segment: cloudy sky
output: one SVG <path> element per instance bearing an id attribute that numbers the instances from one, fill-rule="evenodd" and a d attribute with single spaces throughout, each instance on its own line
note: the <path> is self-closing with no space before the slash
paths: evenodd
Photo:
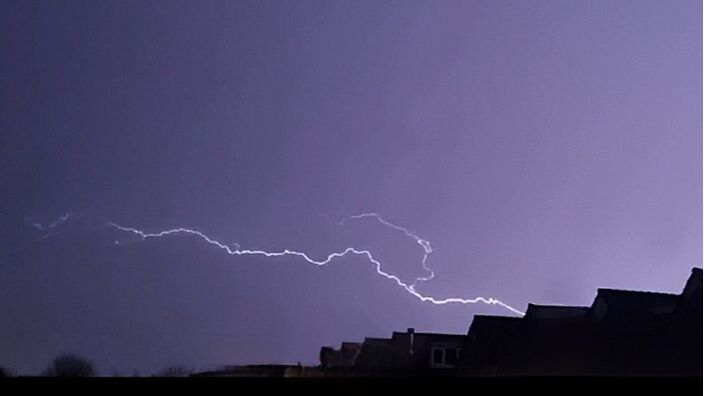
<path id="1" fill-rule="evenodd" d="M 437 299 L 491 297 L 523 311 L 529 302 L 590 305 L 598 286 L 679 293 L 690 271 L 702 262 L 702 4 L 698 1 L 328 1 L 2 1 L 0 11 L 0 364 L 20 373 L 39 373 L 58 352 L 76 352 L 93 360 L 101 374 L 149 373 L 176 363 L 202 369 L 216 364 L 316 362 L 319 347 L 414 327 L 419 331 L 466 332 L 473 314 L 514 315 L 499 305 L 424 302 L 378 273 L 364 256 L 347 255 L 318 268 L 299 257 L 232 256 L 194 235 L 182 234 L 146 239 L 105 225 L 109 222 L 151 233 L 185 226 L 233 248 L 269 251 L 297 250 L 317 261 L 348 247 L 371 251 L 384 270 L 408 284 L 425 275 L 422 244 L 371 217 L 337 223 L 346 216 L 374 212 L 432 244 L 427 262 L 436 278 L 416 285 L 417 293 Z"/>

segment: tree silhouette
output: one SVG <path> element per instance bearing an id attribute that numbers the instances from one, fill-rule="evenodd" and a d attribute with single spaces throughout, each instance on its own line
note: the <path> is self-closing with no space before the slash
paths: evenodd
<path id="1" fill-rule="evenodd" d="M 191 370 L 183 366 L 172 366 L 162 370 L 158 372 L 153 376 L 157 377 L 186 377 L 193 373 Z"/>
<path id="2" fill-rule="evenodd" d="M 45 376 L 60 377 L 89 377 L 95 375 L 95 371 L 91 362 L 77 355 L 71 354 L 64 354 L 54 359 L 50 365 L 45 371 L 43 375 Z"/>

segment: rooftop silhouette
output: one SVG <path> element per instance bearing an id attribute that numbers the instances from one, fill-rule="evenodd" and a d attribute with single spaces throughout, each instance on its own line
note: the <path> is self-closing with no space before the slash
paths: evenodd
<path id="1" fill-rule="evenodd" d="M 320 366 L 310 367 L 278 365 L 272 366 L 240 366 L 198 375 L 318 377 L 443 376 L 470 377 L 474 376 L 577 375 L 604 376 L 702 376 L 702 268 L 693 268 L 681 294 L 599 288 L 591 306 L 529 305 L 523 317 L 475 315 L 466 334 L 420 333 L 411 328 L 404 332 L 393 332 L 390 338 L 366 338 L 361 343 L 343 342 L 339 349 L 328 346 L 320 348 Z"/>

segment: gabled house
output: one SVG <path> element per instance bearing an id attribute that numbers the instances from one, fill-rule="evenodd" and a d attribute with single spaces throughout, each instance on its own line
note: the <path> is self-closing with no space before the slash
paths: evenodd
<path id="1" fill-rule="evenodd" d="M 500 368 L 505 371 L 517 363 L 517 355 L 518 349 L 525 337 L 524 321 L 518 317 L 475 315 L 467 333 L 467 339 L 465 343 L 465 353 L 462 360 L 462 366 L 478 375 L 495 375 Z"/>
<path id="2" fill-rule="evenodd" d="M 467 336 L 454 334 L 416 333 L 414 329 L 410 328 L 405 332 L 393 332 L 391 339 L 366 338 L 362 345 L 355 367 L 361 370 L 376 370 L 387 371 L 408 370 L 414 372 L 426 372 L 433 370 L 453 369 L 459 365 Z"/>
<path id="3" fill-rule="evenodd" d="M 468 332 L 467 354 L 462 362 L 472 375 L 660 375 L 702 374 L 702 269 L 694 268 L 681 294 L 659 293 L 611 289 L 599 289 L 591 307 L 539 305 L 530 304 L 523 318 L 475 316 Z"/>
<path id="4" fill-rule="evenodd" d="M 390 338 L 367 338 L 361 343 L 343 342 L 340 348 L 322 347 L 320 353 L 320 366 L 306 367 L 299 365 L 265 365 L 231 366 L 220 370 L 197 374 L 201 376 L 299 377 L 382 376 L 484 376 L 529 375 L 590 375 L 621 376 L 633 375 L 702 376 L 702 268 L 694 268 L 681 293 L 676 294 L 599 288 L 591 307 L 529 304 L 524 317 L 512 317 L 475 315 L 466 335 L 452 334 L 418 333 L 411 327 L 405 332 L 393 332 Z"/>
<path id="5" fill-rule="evenodd" d="M 362 344 L 346 343 L 338 350 L 328 347 L 321 348 L 321 367 L 343 367 L 342 371 L 325 371 L 324 375 L 389 376 L 440 375 L 453 376 L 560 375 L 691 375 L 702 376 L 702 268 L 694 268 L 681 293 L 677 294 L 600 288 L 590 306 L 570 306 L 529 304 L 523 317 L 514 317 L 475 315 L 466 335 L 419 333 L 410 328 L 405 332 L 393 332 L 390 338 L 366 338 Z"/>

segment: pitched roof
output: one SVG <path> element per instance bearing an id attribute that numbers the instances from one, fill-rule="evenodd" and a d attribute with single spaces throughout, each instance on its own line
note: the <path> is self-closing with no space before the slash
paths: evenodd
<path id="1" fill-rule="evenodd" d="M 433 333 L 415 332 L 415 329 L 409 328 L 407 332 L 401 332 L 393 331 L 391 339 L 394 340 L 400 337 L 408 336 L 412 333 L 416 339 L 421 338 L 428 338 L 443 339 L 448 340 L 466 336 L 463 334 L 459 334 L 437 333 Z"/>
<path id="2" fill-rule="evenodd" d="M 381 338 L 369 337 L 365 337 L 365 338 L 362 345 L 364 346 L 371 345 L 377 345 L 386 344 L 392 341 L 390 340 L 392 339 Z"/>
<path id="3" fill-rule="evenodd" d="M 569 318 L 582 317 L 587 315 L 589 311 L 590 307 L 574 306 L 550 305 L 542 305 L 532 304 L 528 303 L 528 308 L 524 317 L 527 319 L 565 319 Z"/>
<path id="4" fill-rule="evenodd" d="M 677 294 L 657 292 L 642 291 L 617 289 L 603 288 L 599 288 L 596 295 L 612 299 L 636 299 L 652 301 L 656 301 L 661 300 L 666 301 L 677 298 Z"/>
<path id="5" fill-rule="evenodd" d="M 494 331 L 498 329 L 514 328 L 519 326 L 523 323 L 522 318 L 516 317 L 501 316 L 481 315 L 475 315 L 468 331 L 468 334 L 479 331 L 480 329 L 486 331 Z"/>
<path id="6" fill-rule="evenodd" d="M 687 281 L 683 290 L 682 294 L 688 296 L 699 288 L 701 289 L 702 285 L 702 268 L 696 268 L 696 267 L 692 269 L 690 276 Z"/>
<path id="7" fill-rule="evenodd" d="M 621 318 L 626 320 L 626 313 L 641 315 L 642 314 L 662 314 L 672 312 L 675 308 L 680 296 L 676 294 L 614 289 L 605 289 L 599 288 L 591 309 L 596 309 L 598 301 L 603 301 L 606 305 L 608 312 Z"/>

